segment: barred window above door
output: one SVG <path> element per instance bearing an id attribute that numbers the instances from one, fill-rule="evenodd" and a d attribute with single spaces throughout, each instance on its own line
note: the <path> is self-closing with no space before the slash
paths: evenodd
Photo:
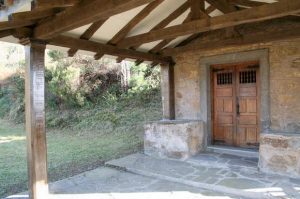
<path id="1" fill-rule="evenodd" d="M 250 70 L 248 71 L 243 71 L 239 72 L 239 80 L 240 84 L 256 83 L 256 70 Z"/>
<path id="2" fill-rule="evenodd" d="M 217 74 L 217 85 L 225 85 L 232 84 L 233 80 L 233 76 L 232 72 L 227 72 L 229 73 L 221 73 Z"/>

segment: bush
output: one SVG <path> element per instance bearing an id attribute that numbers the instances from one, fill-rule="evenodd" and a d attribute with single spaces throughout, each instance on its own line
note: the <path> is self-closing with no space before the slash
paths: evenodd
<path id="1" fill-rule="evenodd" d="M 74 58 L 67 58 L 63 53 L 56 51 L 49 51 L 48 54 L 50 61 L 46 66 L 45 75 L 46 99 L 46 108 L 55 113 L 55 116 L 47 115 L 47 124 L 51 127 L 68 127 L 70 122 L 75 122 L 80 120 L 76 115 L 70 114 L 65 114 L 64 110 L 86 110 L 96 106 L 105 108 L 109 107 L 119 109 L 126 106 L 142 106 L 153 101 L 157 101 L 157 96 L 159 96 L 160 86 L 160 72 L 158 68 L 151 68 L 144 64 L 137 66 L 133 63 L 130 65 L 131 73 L 128 91 L 122 87 L 122 74 L 120 65 L 108 60 L 96 61 L 89 57 L 77 56 Z M 24 74 L 23 70 L 19 70 L 16 74 L 9 78 L 6 85 L 0 88 L 0 117 L 4 117 L 19 122 L 24 122 Z M 118 123 L 118 119 L 110 112 L 106 112 L 107 118 L 100 117 L 104 120 L 108 120 L 113 126 Z"/>
<path id="2" fill-rule="evenodd" d="M 24 116 L 25 106 L 24 102 L 25 98 L 24 88 L 25 84 L 24 77 L 24 73 L 20 71 L 19 70 L 16 74 L 9 78 L 9 79 L 6 84 L 1 87 L 0 92 L 0 117 L 6 117 L 11 120 L 13 120 L 19 123 L 24 122 Z"/>

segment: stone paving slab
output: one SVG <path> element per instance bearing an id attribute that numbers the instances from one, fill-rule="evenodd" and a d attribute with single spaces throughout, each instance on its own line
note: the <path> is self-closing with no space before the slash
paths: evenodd
<path id="1" fill-rule="evenodd" d="M 295 179 L 276 175 L 267 174 L 257 171 L 257 158 L 243 158 L 236 156 L 222 154 L 206 153 L 200 154 L 186 161 L 182 161 L 169 159 L 160 159 L 137 153 L 120 159 L 119 159 L 108 162 L 107 165 L 124 169 L 128 171 L 142 175 L 184 184 L 210 190 L 251 198 L 291 198 L 300 199 L 300 186 L 299 179 Z"/>
<path id="2" fill-rule="evenodd" d="M 238 197 L 226 196 L 225 194 L 209 191 L 192 186 L 186 185 L 179 183 L 163 180 L 156 178 L 139 175 L 111 168 L 101 167 L 94 170 L 82 173 L 73 177 L 52 183 L 49 185 L 50 191 L 49 199 L 100 199 L 178 199 L 229 199 L 236 198 Z M 28 193 L 23 193 L 18 195 L 7 197 L 11 199 L 28 199 Z"/>

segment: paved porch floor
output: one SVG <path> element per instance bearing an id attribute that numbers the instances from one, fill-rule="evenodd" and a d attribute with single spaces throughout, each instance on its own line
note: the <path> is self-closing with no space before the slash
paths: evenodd
<path id="1" fill-rule="evenodd" d="M 203 153 L 186 161 L 182 161 L 167 159 L 159 159 L 137 153 L 123 158 L 107 162 L 106 166 L 66 179 L 50 184 L 50 190 L 51 194 L 48 198 L 88 198 L 115 199 L 144 198 L 142 199 L 175 198 L 193 199 L 202 198 L 212 199 L 243 198 L 292 198 L 296 199 L 300 198 L 300 179 L 296 179 L 274 175 L 269 175 L 261 173 L 257 170 L 257 159 L 253 158 L 242 158 L 230 155 L 210 153 Z M 28 197 L 26 193 L 14 196 L 8 198 L 20 198 L 24 199 Z"/>

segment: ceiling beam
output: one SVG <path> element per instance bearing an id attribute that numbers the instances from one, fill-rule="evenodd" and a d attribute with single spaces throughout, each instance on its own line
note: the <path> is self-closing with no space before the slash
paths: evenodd
<path id="1" fill-rule="evenodd" d="M 172 41 L 174 40 L 173 38 L 171 39 L 166 39 L 160 42 L 155 46 L 151 49 L 148 51 L 151 53 L 158 53 L 166 46 Z M 202 10 L 205 16 L 204 16 L 204 18 L 208 18 L 210 13 L 215 9 L 212 9 L 213 6 L 207 7 L 209 8 L 204 11 L 204 9 L 205 9 L 203 4 L 199 4 L 201 5 L 200 7 L 198 6 L 199 9 Z M 182 22 L 185 23 L 191 20 L 192 13 L 191 15 L 192 10 L 191 11 L 188 15 L 187 18 Z M 137 60 L 136 63 L 136 65 L 138 65 L 142 63 L 144 61 L 142 60 Z M 156 63 L 152 63 L 152 67 L 158 64 Z M 191 8 L 192 8 L 191 6 L 192 6 L 191 2 L 189 2 Z M 203 17 L 203 15 L 201 15 L 200 17 L 199 15 L 197 16 L 201 18 L 201 16 Z M 195 35 L 191 35 L 188 39 Z"/>
<path id="2" fill-rule="evenodd" d="M 293 27 L 289 29 L 285 28 L 275 31 L 261 31 L 249 33 L 236 38 L 223 38 L 216 40 L 212 41 L 206 40 L 200 40 L 200 38 L 195 42 L 185 46 L 173 48 L 164 49 L 162 53 L 165 56 L 171 56 L 176 54 L 181 53 L 192 51 L 208 51 L 213 50 L 230 47 L 239 47 L 245 45 L 249 45 L 254 44 L 271 42 L 285 40 L 295 39 L 300 38 L 300 26 L 296 26 L 298 27 Z"/>
<path id="3" fill-rule="evenodd" d="M 187 1 L 180 6 L 174 11 L 170 14 L 164 19 L 151 29 L 151 31 L 152 31 L 164 28 L 174 20 L 184 13 L 186 11 L 187 11 L 190 6 L 190 3 Z M 138 65 L 142 63 L 144 61 L 142 60 L 141 59 L 136 61 L 136 65 Z M 129 47 L 132 49 L 136 49 L 140 46 L 138 45 L 134 46 Z"/>
<path id="4" fill-rule="evenodd" d="M 66 10 L 56 15 L 52 18 L 36 26 L 34 30 L 34 39 L 50 39 L 53 37 L 57 36 L 61 33 L 65 32 L 96 21 L 107 18 L 114 15 L 124 12 L 153 1 L 153 0 L 100 0 L 85 0 Z"/>
<path id="5" fill-rule="evenodd" d="M 48 8 L 65 7 L 74 6 L 76 4 L 80 2 L 80 0 L 33 0 L 32 3 L 32 7 L 33 9 L 44 8 Z"/>
<path id="6" fill-rule="evenodd" d="M 205 13 L 205 1 L 203 0 L 189 0 L 190 4 L 191 12 L 191 20 L 201 19 L 199 18 L 203 17 L 206 17 L 207 15 Z"/>
<path id="7" fill-rule="evenodd" d="M 51 16 L 55 14 L 57 14 L 56 13 L 55 9 L 54 9 L 50 8 L 52 9 L 35 10 L 23 12 L 14 13 L 10 15 L 9 16 L 9 20 L 12 21 L 31 20 L 35 20 Z"/>
<path id="8" fill-rule="evenodd" d="M 87 51 L 96 52 L 102 51 L 103 53 L 115 56 L 117 56 L 135 59 L 140 59 L 147 60 L 155 62 L 158 62 L 162 64 L 169 64 L 173 60 L 169 57 L 165 57 L 148 53 L 140 52 L 134 50 L 126 49 L 122 49 L 115 46 L 104 44 L 99 43 L 92 41 L 84 40 L 60 35 L 48 41 L 49 44 L 59 46 L 70 48 L 76 48 Z"/>
<path id="9" fill-rule="evenodd" d="M 140 12 L 124 27 L 108 42 L 111 44 L 116 44 L 126 37 L 129 32 L 139 23 L 144 19 L 156 8 L 165 0 L 156 0 L 149 4 Z"/>
<path id="10" fill-rule="evenodd" d="M 143 9 L 134 17 L 113 37 L 108 43 L 108 44 L 115 45 L 119 43 L 122 39 L 124 39 L 131 30 L 144 19 L 156 8 L 165 0 L 155 0 L 149 4 Z M 102 53 L 98 53 L 95 55 L 95 59 L 100 59 L 103 55 Z"/>
<path id="11" fill-rule="evenodd" d="M 2 30 L 4 31 L 0 31 L 0 38 L 6 37 L 12 35 L 13 31 L 11 30 Z"/>
<path id="12" fill-rule="evenodd" d="M 105 22 L 108 19 L 103 19 L 105 20 L 100 20 L 96 22 L 93 23 L 80 37 L 80 39 L 87 40 L 89 40 L 96 32 Z M 75 55 L 78 50 L 78 48 L 70 48 L 68 52 L 68 56 L 72 57 L 73 56 Z"/>
<path id="13" fill-rule="evenodd" d="M 260 6 L 268 3 L 263 2 L 248 0 L 228 0 L 229 3 L 235 5 L 239 5 L 247 7 L 255 7 Z"/>
<path id="14" fill-rule="evenodd" d="M 27 21 L 21 20 L 23 21 L 10 21 L 0 22 L 0 30 L 5 30 L 17 28 L 33 25 L 36 22 L 32 21 Z"/>
<path id="15" fill-rule="evenodd" d="M 227 0 L 206 0 L 209 4 L 213 6 L 219 10 L 224 13 L 228 13 L 232 12 L 236 10 L 236 8 L 228 3 Z"/>
<path id="16" fill-rule="evenodd" d="M 275 3 L 261 6 L 231 13 L 207 19 L 202 19 L 193 21 L 183 24 L 170 27 L 163 29 L 153 31 L 135 36 L 129 37 L 120 42 L 119 47 L 125 47 L 147 43 L 159 40 L 169 39 L 174 38 L 185 35 L 203 32 L 230 27 L 236 26 L 242 24 L 257 22 L 265 20 L 277 18 L 297 13 L 300 11 L 300 1 L 288 0 L 282 0 L 282 1 Z"/>

